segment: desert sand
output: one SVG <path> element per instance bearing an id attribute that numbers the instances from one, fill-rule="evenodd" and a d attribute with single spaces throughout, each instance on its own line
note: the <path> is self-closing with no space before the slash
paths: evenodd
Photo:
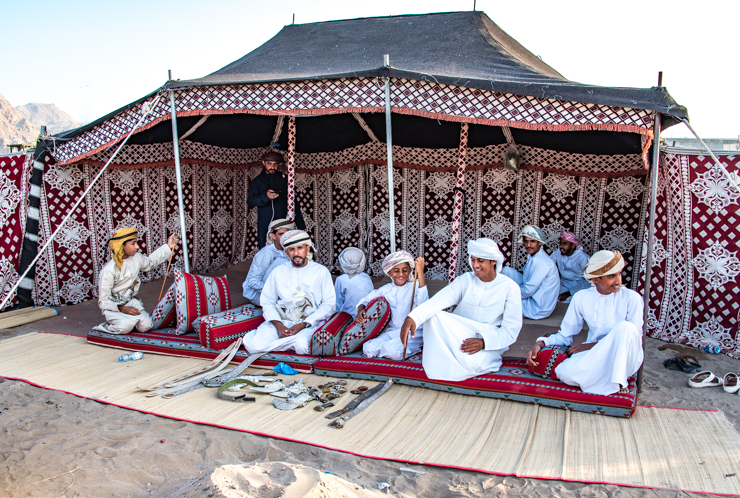
<path id="1" fill-rule="evenodd" d="M 609 485 L 530 479 L 364 458 L 302 444 L 159 417 L 80 398 L 73 395 L 39 388 L 20 381 L 0 380 L 0 496 L 62 496 L 279 497 L 356 497 L 389 495 L 410 497 L 485 496 L 631 496 L 687 496 L 679 491 L 641 489 Z M 688 375 L 663 368 L 662 361 L 678 352 L 695 355 L 704 368 L 718 375 L 738 371 L 740 362 L 723 355 L 709 355 L 692 348 L 646 339 L 645 375 L 639 405 L 722 411 L 737 428 L 740 417 L 740 396 L 726 393 L 720 388 L 692 389 L 687 386 Z M 0 340 L 36 331 L 83 335 L 102 319 L 94 300 L 78 305 L 60 308 L 60 316 L 7 330 L 0 330 Z M 566 307 L 559 305 L 556 315 L 544 321 L 526 323 L 518 341 L 507 354 L 522 357 L 538 334 L 555 330 Z M 242 263 L 223 272 L 229 276 L 233 305 L 241 304 L 240 288 L 248 263 Z M 140 295 L 148 309 L 154 306 L 162 281 L 145 284 Z M 430 291 L 442 287 L 432 282 Z M 274 423 L 280 424 L 278 411 Z"/>

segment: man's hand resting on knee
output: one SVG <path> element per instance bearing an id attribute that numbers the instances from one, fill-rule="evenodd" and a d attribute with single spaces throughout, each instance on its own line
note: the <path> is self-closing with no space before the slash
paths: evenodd
<path id="1" fill-rule="evenodd" d="M 118 310 L 123 313 L 126 314 L 134 316 L 140 315 L 140 312 L 136 307 L 119 305 Z"/>
<path id="2" fill-rule="evenodd" d="M 294 335 L 305 328 L 308 324 L 303 322 L 294 325 L 290 327 L 286 327 L 281 321 L 276 320 L 271 322 L 277 328 L 279 338 L 284 338 L 289 337 Z"/>
<path id="3" fill-rule="evenodd" d="M 415 338 L 415 333 L 416 325 L 413 319 L 407 317 L 404 322 L 401 329 L 400 334 L 400 339 L 404 346 L 406 346 L 409 334 L 410 334 L 411 338 Z"/>
<path id="4" fill-rule="evenodd" d="M 484 339 L 473 338 L 469 338 L 465 340 L 461 344 L 460 350 L 468 354 L 473 354 L 478 352 L 484 348 L 485 344 Z"/>

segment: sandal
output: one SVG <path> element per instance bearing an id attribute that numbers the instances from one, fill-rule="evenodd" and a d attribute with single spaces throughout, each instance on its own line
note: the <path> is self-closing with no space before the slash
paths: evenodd
<path id="1" fill-rule="evenodd" d="M 723 381 L 723 390 L 731 394 L 734 394 L 740 392 L 740 371 L 738 371 L 738 374 L 732 373 L 728 373 L 724 376 Z"/>
<path id="2" fill-rule="evenodd" d="M 704 371 L 697 374 L 692 377 L 688 380 L 688 385 L 693 388 L 718 387 L 723 385 L 723 380 L 712 373 L 708 371 Z"/>
<path id="3" fill-rule="evenodd" d="M 698 361 L 695 357 L 686 355 L 679 355 L 678 358 L 685 364 L 688 371 L 684 370 L 687 373 L 699 372 L 702 368 Z"/>
<path id="4" fill-rule="evenodd" d="M 679 355 L 672 358 L 666 359 L 663 363 L 666 368 L 679 371 L 686 373 L 693 373 L 701 370 L 701 366 L 694 357 Z"/>

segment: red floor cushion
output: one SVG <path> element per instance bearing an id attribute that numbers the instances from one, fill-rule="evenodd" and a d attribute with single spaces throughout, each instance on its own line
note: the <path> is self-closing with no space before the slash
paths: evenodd
<path id="1" fill-rule="evenodd" d="M 540 351 L 536 359 L 538 365 L 534 367 L 529 367 L 530 373 L 540 377 L 558 380 L 554 369 L 568 357 L 565 353 L 567 348 L 562 346 L 545 346 Z"/>
<path id="2" fill-rule="evenodd" d="M 317 356 L 337 356 L 337 346 L 344 332 L 353 322 L 353 318 L 348 312 L 337 312 L 330 317 L 327 321 L 314 332 L 311 338 L 310 347 L 311 354 Z"/>
<path id="3" fill-rule="evenodd" d="M 384 297 L 379 297 L 369 302 L 366 308 L 365 323 L 361 324 L 354 322 L 348 327 L 337 344 L 337 355 L 345 355 L 360 351 L 364 343 L 378 336 L 384 331 L 390 320 L 390 307 L 387 301 Z"/>
<path id="4" fill-rule="evenodd" d="M 259 327 L 264 321 L 262 310 L 251 304 L 247 304 L 240 307 L 204 316 L 199 318 L 199 335 L 201 343 L 206 347 L 219 350 L 226 348 L 238 338 Z"/>
<path id="5" fill-rule="evenodd" d="M 170 327 L 175 324 L 176 316 L 175 302 L 176 298 L 176 285 L 172 284 L 161 300 L 158 302 L 151 315 L 153 325 L 152 329 L 156 329 Z"/>
<path id="6" fill-rule="evenodd" d="M 176 290 L 175 304 L 177 318 L 175 327 L 181 334 L 194 331 L 192 324 L 194 320 L 202 316 L 224 311 L 231 308 L 231 300 L 226 276 L 213 278 L 194 275 L 174 270 Z"/>

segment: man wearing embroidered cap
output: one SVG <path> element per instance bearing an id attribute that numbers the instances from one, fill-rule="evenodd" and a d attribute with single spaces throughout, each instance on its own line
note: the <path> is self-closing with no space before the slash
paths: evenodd
<path id="1" fill-rule="evenodd" d="M 409 337 L 413 338 L 417 327 L 424 323 L 424 342 L 423 365 L 426 374 L 430 379 L 460 381 L 487 373 L 498 371 L 502 363 L 502 354 L 516 341 L 522 325 L 522 313 L 520 292 L 518 286 L 511 279 L 500 273 L 505 258 L 494 241 L 486 238 L 468 241 L 469 261 L 473 271 L 460 276 L 423 304 L 413 310 L 406 319 L 401 330 L 401 341 L 405 344 Z M 455 305 L 453 313 L 442 311 Z"/>
<path id="2" fill-rule="evenodd" d="M 291 262 L 274 268 L 268 277 L 263 288 L 260 301 L 265 321 L 255 330 L 244 336 L 243 345 L 250 353 L 293 350 L 298 354 L 308 354 L 310 350 L 310 341 L 314 331 L 330 317 L 335 308 L 335 293 L 331 275 L 326 267 L 314 262 L 312 252 L 315 248 L 310 236 L 302 230 L 291 230 L 282 235 L 279 242 Z"/>
<path id="3" fill-rule="evenodd" d="M 135 328 L 140 332 L 151 330 L 153 324 L 150 316 L 145 310 L 142 302 L 135 297 L 140 287 L 140 272 L 150 270 L 167 260 L 179 240 L 175 234 L 170 235 L 167 242 L 147 257 L 139 252 L 137 228 L 119 228 L 109 242 L 113 258 L 104 265 L 99 278 L 99 294 L 98 303 L 107 322 L 93 328 L 96 330 L 113 334 L 128 334 Z"/>
<path id="4" fill-rule="evenodd" d="M 258 222 L 257 226 L 258 246 L 261 250 L 266 244 L 268 227 L 273 220 L 287 217 L 287 202 L 288 180 L 284 173 L 278 171 L 284 162 L 282 154 L 278 152 L 266 152 L 261 159 L 264 170 L 250 182 L 247 201 L 249 206 L 258 208 Z M 295 218 L 296 226 L 300 229 L 305 229 L 305 225 L 297 199 L 295 199 Z"/>
<path id="5" fill-rule="evenodd" d="M 280 237 L 288 231 L 296 229 L 295 223 L 282 217 L 271 222 L 269 226 L 267 235 L 268 237 L 266 246 L 259 250 L 257 254 L 253 257 L 248 274 L 243 284 L 243 293 L 244 297 L 254 304 L 259 306 L 261 293 L 264 284 L 272 270 L 278 265 L 290 262 L 280 243 Z"/>
<path id="6" fill-rule="evenodd" d="M 557 266 L 560 276 L 560 293 L 559 300 L 563 302 L 570 302 L 572 295 L 581 290 L 590 288 L 591 284 L 583 277 L 583 272 L 587 266 L 589 257 L 583 250 L 580 241 L 574 233 L 569 231 L 562 231 L 560 237 L 559 250 L 554 250 L 550 257 Z"/>
<path id="7" fill-rule="evenodd" d="M 638 370 L 643 360 L 642 338 L 643 322 L 643 300 L 638 293 L 622 286 L 621 272 L 624 267 L 624 259 L 619 252 L 603 250 L 593 254 L 583 275 L 594 285 L 589 289 L 580 291 L 573 296 L 558 333 L 547 337 L 540 337 L 528 354 L 527 363 L 531 366 L 537 365 L 539 352 L 544 346 L 568 346 L 569 357 L 554 369 L 559 380 L 569 385 L 578 386 L 586 393 L 607 395 L 619 392 L 627 392 L 628 384 L 627 379 Z M 581 332 L 585 320 L 588 326 L 588 335 L 585 343 L 573 345 L 573 337 Z"/>
<path id="8" fill-rule="evenodd" d="M 532 319 L 543 319 L 551 315 L 555 308 L 559 296 L 560 280 L 557 266 L 550 258 L 542 247 L 546 242 L 546 238 L 543 232 L 537 227 L 533 225 L 527 225 L 522 231 L 520 235 L 525 249 L 528 254 L 526 263 L 522 274 L 508 266 L 502 269 L 502 273 L 512 279 L 520 286 L 521 292 L 523 316 Z"/>

